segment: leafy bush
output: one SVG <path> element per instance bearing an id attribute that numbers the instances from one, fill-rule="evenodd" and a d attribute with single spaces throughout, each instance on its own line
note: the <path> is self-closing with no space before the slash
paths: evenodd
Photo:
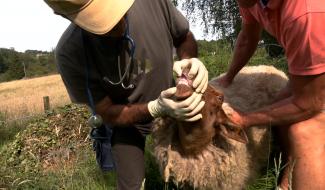
<path id="1" fill-rule="evenodd" d="M 232 49 L 230 44 L 222 40 L 217 41 L 209 41 L 211 42 L 203 41 L 198 41 L 199 52 L 199 56 L 200 60 L 204 63 L 206 67 L 209 72 L 209 80 L 216 76 L 220 75 L 222 73 L 226 72 L 232 60 L 233 53 L 233 49 Z M 287 65 L 286 58 L 280 55 L 276 58 L 270 57 L 266 50 L 265 50 L 264 46 L 258 48 L 253 57 L 249 61 L 248 65 L 272 65 L 277 68 L 287 73 L 288 70 Z"/>

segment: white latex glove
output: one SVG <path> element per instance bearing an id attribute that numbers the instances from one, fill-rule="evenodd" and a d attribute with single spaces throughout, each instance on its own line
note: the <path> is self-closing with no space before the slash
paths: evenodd
<path id="1" fill-rule="evenodd" d="M 193 84 L 192 85 L 196 92 L 200 93 L 204 93 L 207 87 L 208 83 L 208 72 L 204 65 L 199 59 L 195 58 L 190 58 L 192 59 L 185 59 L 178 61 L 174 62 L 173 69 L 175 73 L 176 73 L 178 77 L 182 75 L 182 71 L 183 69 L 189 67 L 187 66 L 191 66 L 189 73 L 190 80 L 194 78 Z"/>
<path id="2" fill-rule="evenodd" d="M 184 100 L 180 101 L 176 101 L 172 99 L 173 96 L 176 92 L 176 87 L 172 87 L 164 91 L 162 91 L 158 99 L 149 102 L 148 105 L 148 109 L 150 113 L 153 117 L 158 117 L 167 115 L 177 119 L 191 122 L 192 121 L 196 121 L 202 118 L 202 114 L 200 114 L 200 112 L 203 107 L 205 103 L 202 99 L 202 95 L 203 94 L 194 92 L 191 96 Z"/>

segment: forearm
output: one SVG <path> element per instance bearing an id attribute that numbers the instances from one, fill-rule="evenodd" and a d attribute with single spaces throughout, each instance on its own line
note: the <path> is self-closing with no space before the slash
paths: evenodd
<path id="1" fill-rule="evenodd" d="M 244 114 L 243 120 L 244 126 L 260 125 L 265 124 L 272 124 L 276 125 L 280 124 L 282 125 L 294 123 L 308 119 L 319 113 L 324 111 L 325 105 L 325 73 L 317 75 L 305 76 L 290 75 L 290 82 L 287 89 L 283 94 L 285 95 L 292 94 L 287 98 L 283 99 L 260 110 L 250 113 Z"/>
<path id="2" fill-rule="evenodd" d="M 180 41 L 178 42 L 174 42 L 175 48 L 176 46 L 176 51 L 177 55 L 180 60 L 183 59 L 191 58 L 199 56 L 198 55 L 198 49 L 196 41 L 192 33 L 190 32 L 188 32 L 184 38 Z"/>
<path id="3" fill-rule="evenodd" d="M 235 47 L 233 58 L 231 62 L 230 66 L 227 72 L 227 78 L 231 80 L 235 77 L 238 72 L 245 66 L 254 53 L 257 47 L 259 40 L 259 36 L 252 36 L 248 37 L 245 31 L 241 31 L 238 36 L 237 41 Z"/>
<path id="4" fill-rule="evenodd" d="M 96 107 L 96 112 L 103 117 L 104 122 L 112 124 L 118 126 L 126 126 L 131 125 L 137 123 L 147 122 L 153 119 L 149 112 L 147 106 L 147 104 L 132 104 L 126 105 L 112 104 L 112 102 L 107 98 L 104 99 L 104 100 L 99 103 Z"/>
<path id="5" fill-rule="evenodd" d="M 244 127 L 246 127 L 258 125 L 285 125 L 294 123 L 305 120 L 309 118 L 318 113 L 318 111 L 316 110 L 305 108 L 300 107 L 293 101 L 293 97 L 292 96 L 290 97 L 282 100 L 271 105 L 256 111 L 244 114 L 244 119 L 243 123 Z"/>

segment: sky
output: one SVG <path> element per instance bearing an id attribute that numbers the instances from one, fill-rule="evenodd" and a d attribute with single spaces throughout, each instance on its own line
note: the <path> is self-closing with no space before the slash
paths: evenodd
<path id="1" fill-rule="evenodd" d="M 62 17 L 54 14 L 52 10 L 47 5 L 43 0 L 0 0 L 0 48 L 13 48 L 17 51 L 22 52 L 29 49 L 34 50 L 50 51 L 55 47 L 60 37 L 70 22 Z M 203 39 L 203 35 L 200 26 L 192 24 L 190 26 L 192 31 L 197 39 Z"/>

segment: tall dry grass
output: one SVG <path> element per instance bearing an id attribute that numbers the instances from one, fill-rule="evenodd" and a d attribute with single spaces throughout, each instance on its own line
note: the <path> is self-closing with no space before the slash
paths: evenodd
<path id="1" fill-rule="evenodd" d="M 50 104 L 51 108 L 64 105 L 70 103 L 70 101 L 66 90 L 60 76 L 58 75 L 52 75 L 48 76 L 30 79 L 19 80 L 15 81 L 0 83 L 0 113 L 4 114 L 6 120 L 14 120 L 34 115 L 40 114 L 44 112 L 43 103 L 43 96 L 49 96 L 50 100 Z"/>

